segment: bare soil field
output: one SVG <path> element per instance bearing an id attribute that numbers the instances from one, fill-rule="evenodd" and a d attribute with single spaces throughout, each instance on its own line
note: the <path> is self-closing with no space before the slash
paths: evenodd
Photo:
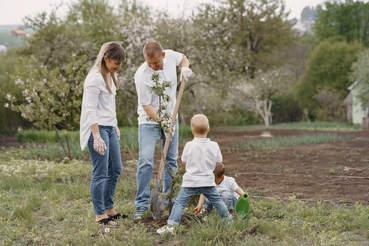
<path id="1" fill-rule="evenodd" d="M 260 138 L 262 131 L 254 130 L 228 130 L 224 131 L 213 131 L 212 140 L 217 141 L 222 148 L 223 162 L 226 167 L 226 175 L 235 177 L 238 184 L 246 190 L 257 190 L 258 195 L 265 197 L 277 197 L 281 199 L 287 199 L 293 195 L 298 199 L 314 203 L 318 200 L 326 200 L 332 202 L 340 202 L 369 204 L 369 131 L 335 132 L 320 132 L 325 134 L 330 133 L 346 137 L 345 141 L 312 145 L 308 145 L 265 150 L 246 149 L 240 150 L 232 149 L 232 142 L 243 141 L 252 138 Z M 319 133 L 315 131 L 286 130 L 269 130 L 274 137 L 299 136 L 297 135 Z"/>
<path id="2" fill-rule="evenodd" d="M 354 203 L 369 204 L 369 131 L 349 131 L 345 132 L 339 131 L 314 131 L 292 130 L 269 130 L 273 137 L 280 137 L 297 136 L 305 134 L 335 134 L 345 137 L 344 141 L 311 145 L 264 149 L 238 149 L 233 147 L 232 143 L 239 141 L 245 141 L 249 139 L 261 139 L 262 130 L 211 130 L 211 140 L 218 142 L 222 150 L 223 162 L 226 167 L 226 175 L 234 177 L 239 185 L 246 191 L 253 191 L 255 197 L 287 199 L 295 194 L 296 199 L 312 203 L 323 200 L 336 203 Z M 154 180 L 160 161 L 159 151 L 157 151 L 155 157 Z M 132 159 L 132 153 L 122 153 L 123 165 L 125 161 Z M 138 153 L 133 153 L 133 158 L 138 158 Z M 182 152 L 183 146 L 179 151 L 180 156 Z M 129 175 L 135 175 L 132 171 Z"/>

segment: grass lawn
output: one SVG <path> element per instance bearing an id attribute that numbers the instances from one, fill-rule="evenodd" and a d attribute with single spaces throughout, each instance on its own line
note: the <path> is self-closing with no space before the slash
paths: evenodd
<path id="1" fill-rule="evenodd" d="M 89 189 L 91 173 L 91 165 L 89 161 L 78 156 L 73 160 L 66 159 L 56 150 L 48 151 L 55 144 L 48 142 L 44 144 L 33 144 L 33 147 L 4 149 L 0 150 L 0 245 L 369 245 L 369 207 L 358 203 L 338 203 L 319 201 L 308 203 L 298 199 L 293 194 L 289 199 L 269 198 L 262 198 L 263 189 L 242 187 L 250 194 L 251 209 L 246 218 L 235 217 L 233 223 L 223 223 L 216 213 L 211 213 L 206 221 L 200 219 L 189 222 L 176 228 L 174 235 L 167 234 L 163 236 L 156 234 L 155 230 L 160 227 L 154 224 L 136 223 L 132 219 L 135 212 L 134 200 L 136 192 L 136 180 L 135 176 L 137 160 L 133 159 L 125 162 L 123 172 L 119 180 L 115 195 L 115 208 L 118 212 L 129 215 L 128 219 L 119 221 L 120 227 L 106 232 L 103 226 L 96 224 Z M 301 136 L 294 138 L 267 140 L 262 142 L 234 143 L 234 148 L 244 149 L 251 148 L 283 148 L 290 146 L 342 141 L 337 135 L 322 134 L 314 136 Z M 121 147 L 137 151 L 135 143 L 138 139 L 134 128 L 130 130 L 132 136 Z M 190 213 L 197 203 L 196 199 L 192 199 L 184 213 Z M 38 154 L 31 157 L 30 150 Z M 144 216 L 151 217 L 149 212 Z M 185 142 L 187 136 L 182 136 Z M 40 133 L 47 135 L 52 133 Z"/>

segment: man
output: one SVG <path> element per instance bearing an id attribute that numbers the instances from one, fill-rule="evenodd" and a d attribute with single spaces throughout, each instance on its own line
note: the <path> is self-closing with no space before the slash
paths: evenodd
<path id="1" fill-rule="evenodd" d="M 187 81 L 192 74 L 192 70 L 189 67 L 189 62 L 185 55 L 171 50 L 163 50 L 161 45 L 156 42 L 148 42 L 144 47 L 143 52 L 146 62 L 142 64 L 136 72 L 135 77 L 135 83 L 138 96 L 138 105 L 139 143 L 139 157 L 137 169 L 137 192 L 135 200 L 136 212 L 134 218 L 141 219 L 144 212 L 148 210 L 150 197 L 150 183 L 153 173 L 153 162 L 156 142 L 159 136 L 159 125 L 156 121 L 157 117 L 157 111 L 159 108 L 159 97 L 151 92 L 151 88 L 154 84 L 151 78 L 154 72 L 158 73 L 160 77 L 160 82 L 167 81 L 171 81 L 171 88 L 167 88 L 165 92 L 171 99 L 165 112 L 172 114 L 176 103 L 177 73 L 176 66 L 181 67 L 181 76 Z M 176 120 L 174 136 L 170 140 L 166 161 L 169 168 L 170 172 L 174 172 L 177 167 L 178 147 L 178 127 L 177 116 L 171 116 Z M 168 194 L 172 180 L 165 167 L 163 177 L 164 181 L 163 192 Z M 161 133 L 165 142 L 165 134 L 161 131 Z M 146 121 L 149 116 L 153 120 Z"/>

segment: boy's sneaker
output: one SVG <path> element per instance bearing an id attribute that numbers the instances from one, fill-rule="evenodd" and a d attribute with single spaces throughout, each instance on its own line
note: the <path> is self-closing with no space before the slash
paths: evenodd
<path id="1" fill-rule="evenodd" d="M 143 213 L 147 211 L 149 209 L 145 208 L 140 208 L 142 207 L 138 208 L 134 216 L 135 221 L 136 220 L 138 220 L 142 219 Z"/>
<path id="2" fill-rule="evenodd" d="M 166 234 L 164 233 L 168 233 L 175 234 L 173 233 L 174 229 L 172 225 L 166 225 L 162 227 L 157 230 L 156 232 L 161 235 Z"/>

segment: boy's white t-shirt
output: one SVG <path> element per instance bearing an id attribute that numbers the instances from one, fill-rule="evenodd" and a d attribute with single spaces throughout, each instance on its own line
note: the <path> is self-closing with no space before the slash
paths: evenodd
<path id="1" fill-rule="evenodd" d="M 181 161 L 186 162 L 186 172 L 183 177 L 182 187 L 204 187 L 215 186 L 215 180 L 213 172 L 216 166 L 216 162 L 222 162 L 222 157 L 221 152 L 219 146 L 216 142 L 212 141 L 208 138 L 195 138 L 191 141 L 186 143 L 181 157 Z"/>
<path id="2" fill-rule="evenodd" d="M 223 191 L 229 191 L 234 192 L 234 195 L 238 200 L 239 196 L 235 191 L 240 188 L 233 177 L 229 177 L 224 175 L 224 179 L 221 183 L 216 185 L 216 188 L 219 194 L 220 193 Z"/>
<path id="3" fill-rule="evenodd" d="M 148 116 L 144 109 L 143 110 L 143 105 L 152 105 L 157 111 L 159 108 L 159 97 L 151 92 L 151 87 L 155 84 L 151 79 L 154 72 L 158 73 L 160 77 L 159 83 L 163 83 L 163 81 L 171 81 L 171 88 L 166 88 L 165 94 L 170 96 L 171 99 L 165 112 L 172 114 L 176 103 L 177 77 L 177 70 L 176 68 L 181 62 L 184 54 L 170 50 L 164 50 L 165 54 L 163 61 L 163 70 L 154 71 L 153 69 L 148 66 L 146 62 L 143 63 L 136 72 L 134 77 L 136 89 L 138 96 L 138 107 L 137 112 L 139 116 L 138 119 L 138 124 L 140 125 L 145 123 L 152 124 L 157 124 L 157 122 L 152 120 L 147 121 Z"/>

